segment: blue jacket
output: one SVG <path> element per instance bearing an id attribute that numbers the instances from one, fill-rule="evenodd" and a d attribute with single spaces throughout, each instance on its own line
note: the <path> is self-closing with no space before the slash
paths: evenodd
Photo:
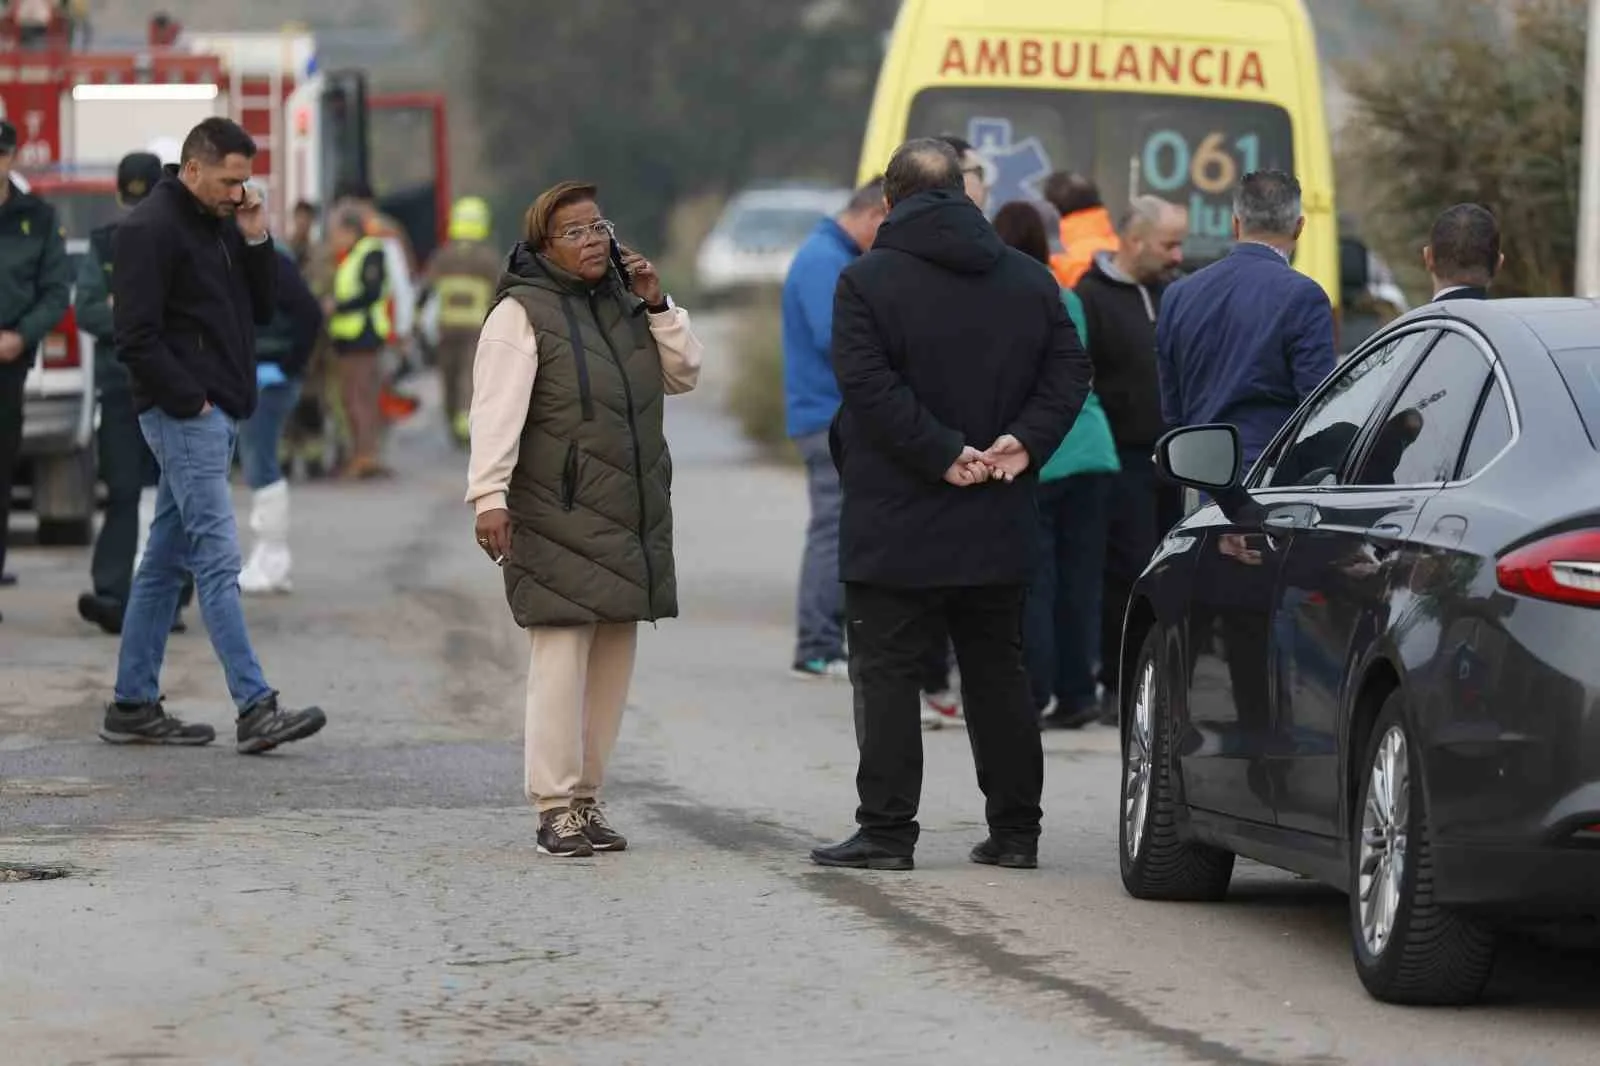
<path id="1" fill-rule="evenodd" d="M 1294 270 L 1276 250 L 1257 244 L 1241 243 L 1225 258 L 1172 285 L 1164 296 L 1157 326 L 1157 354 L 1163 417 L 1170 427 L 1222 422 L 1239 428 L 1246 464 L 1253 462 L 1306 396 L 1329 375 L 1336 363 L 1332 309 L 1327 295 L 1316 282 Z"/>
<path id="2" fill-rule="evenodd" d="M 841 272 L 862 253 L 858 246 L 834 219 L 823 219 L 798 250 L 788 272 L 782 292 L 782 321 L 787 427 L 791 439 L 827 430 L 841 402 L 830 353 L 835 292 Z"/>

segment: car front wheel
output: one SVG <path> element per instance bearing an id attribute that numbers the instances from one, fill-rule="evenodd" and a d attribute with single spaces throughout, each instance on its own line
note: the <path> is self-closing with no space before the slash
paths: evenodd
<path id="1" fill-rule="evenodd" d="M 1171 755 L 1172 721 L 1168 672 L 1164 667 L 1160 632 L 1154 629 L 1145 638 L 1137 663 L 1122 736 L 1122 775 L 1120 831 L 1120 866 L 1125 889 L 1137 899 L 1178 901 L 1218 901 L 1226 896 L 1235 858 L 1233 854 L 1183 837 L 1178 827 L 1179 803 Z"/>
<path id="2" fill-rule="evenodd" d="M 1352 817 L 1352 875 L 1350 917 L 1356 969 L 1367 991 L 1381 1001 L 1413 1005 L 1462 1005 L 1478 1000 L 1492 970 L 1495 940 L 1489 928 L 1434 903 L 1430 829 L 1418 767 L 1418 755 L 1403 715 L 1404 698 L 1398 690 L 1385 701 L 1368 744 L 1359 794 L 1361 804 Z"/>

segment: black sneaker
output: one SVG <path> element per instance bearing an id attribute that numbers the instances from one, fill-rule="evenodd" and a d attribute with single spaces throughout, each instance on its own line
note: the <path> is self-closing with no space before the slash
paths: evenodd
<path id="1" fill-rule="evenodd" d="M 298 710 L 280 708 L 275 692 L 258 703 L 238 719 L 236 750 L 242 754 L 264 754 L 283 744 L 306 739 L 320 731 L 326 725 L 326 716 L 320 708 L 314 707 Z"/>
<path id="2" fill-rule="evenodd" d="M 593 800 L 588 801 L 576 801 L 573 806 L 573 813 L 581 821 L 583 833 L 595 852 L 616 852 L 625 850 L 627 846 L 627 839 L 611 827 L 600 808 Z"/>
<path id="3" fill-rule="evenodd" d="M 213 727 L 203 724 L 188 724 L 166 713 L 161 702 L 147 704 L 126 706 L 115 703 L 108 705 L 99 737 L 108 743 L 189 746 L 203 746 L 213 742 L 216 735 Z"/>
<path id="4" fill-rule="evenodd" d="M 1013 869 L 1033 869 L 1037 867 L 1037 852 L 1035 847 L 1024 847 L 1013 844 L 1000 844 L 991 835 L 973 848 L 969 856 L 971 861 L 978 864 L 996 866 Z"/>
<path id="5" fill-rule="evenodd" d="M 589 857 L 594 854 L 594 848 L 585 832 L 586 822 L 585 818 L 570 808 L 557 808 L 540 813 L 537 837 L 537 850 L 540 854 L 561 858 L 574 858 Z"/>

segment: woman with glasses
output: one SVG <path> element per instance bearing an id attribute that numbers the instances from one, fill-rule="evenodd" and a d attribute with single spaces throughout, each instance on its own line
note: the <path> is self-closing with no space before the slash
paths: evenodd
<path id="1" fill-rule="evenodd" d="M 689 392 L 697 383 L 702 351 L 685 312 L 663 295 L 655 267 L 641 255 L 615 245 L 613 225 L 600 214 L 595 185 L 564 181 L 541 194 L 525 215 L 525 239 L 514 248 L 481 333 L 475 357 L 470 418 L 469 501 L 475 506 L 477 543 L 502 570 L 510 609 L 532 644 L 525 731 L 526 790 L 538 813 L 537 851 L 556 857 L 580 857 L 627 847 L 598 805 L 605 767 L 617 736 L 634 666 L 637 624 L 677 615 L 670 499 L 671 461 L 663 431 L 664 396 Z"/>

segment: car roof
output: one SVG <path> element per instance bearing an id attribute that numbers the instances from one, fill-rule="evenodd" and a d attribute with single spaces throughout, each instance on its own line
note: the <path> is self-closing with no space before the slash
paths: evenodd
<path id="1" fill-rule="evenodd" d="M 1459 299 L 1432 303 L 1415 309 L 1398 319 L 1397 323 L 1443 318 L 1454 319 L 1475 327 L 1498 346 L 1521 326 L 1551 352 L 1600 347 L 1600 301 L 1576 297 L 1545 297 L 1478 300 Z"/>

